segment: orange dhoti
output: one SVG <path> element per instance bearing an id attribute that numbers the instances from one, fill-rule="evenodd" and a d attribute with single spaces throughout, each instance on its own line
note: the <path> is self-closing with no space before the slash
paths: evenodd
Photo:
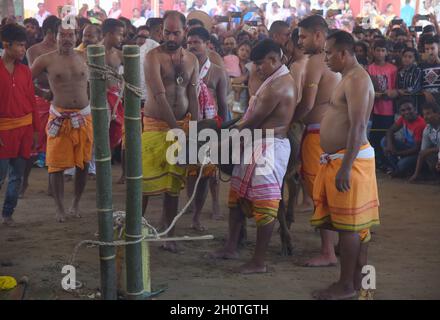
<path id="1" fill-rule="evenodd" d="M 361 240 L 365 242 L 370 239 L 369 228 L 379 224 L 379 215 L 378 208 L 379 204 L 375 168 L 374 149 L 368 144 L 361 147 L 357 157 L 353 163 L 350 182 L 350 189 L 345 192 L 339 192 L 336 188 L 335 181 L 337 173 L 341 167 L 345 150 L 343 150 L 333 155 L 321 157 L 322 162 L 314 183 L 313 196 L 315 210 L 310 222 L 314 226 L 321 227 L 330 226 L 338 231 L 344 231 L 359 232 Z"/>
<path id="2" fill-rule="evenodd" d="M 320 166 L 320 157 L 323 151 L 320 145 L 320 128 L 319 124 L 306 125 L 308 126 L 305 130 L 301 146 L 300 154 L 301 158 L 301 175 L 303 179 L 305 188 L 307 193 L 311 196 L 313 192 L 314 181 L 319 170 Z"/>
<path id="3" fill-rule="evenodd" d="M 49 118 L 49 122 L 47 126 L 47 149 L 46 162 L 48 166 L 48 173 L 63 171 L 68 168 L 77 167 L 84 170 L 86 163 L 90 162 L 92 157 L 93 135 L 92 119 L 89 106 L 83 109 L 65 109 L 58 107 L 51 106 Z"/>

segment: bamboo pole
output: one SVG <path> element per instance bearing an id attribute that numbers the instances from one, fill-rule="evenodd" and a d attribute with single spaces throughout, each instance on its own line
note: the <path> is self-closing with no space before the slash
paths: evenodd
<path id="1" fill-rule="evenodd" d="M 91 70 L 90 75 L 90 101 L 92 113 L 94 140 L 94 146 L 96 161 L 96 198 L 99 226 L 99 240 L 105 242 L 110 242 L 114 240 L 113 235 L 113 217 L 112 194 L 112 181 L 111 158 L 110 146 L 108 133 L 109 127 L 108 111 L 106 103 L 106 84 L 103 75 Z M 106 300 L 117 300 L 116 277 L 115 254 L 115 248 L 110 246 L 100 246 L 99 251 L 100 259 L 101 285 L 102 297 Z M 105 66 L 105 50 L 103 45 L 90 45 L 87 49 L 87 54 L 89 63 L 101 66 Z"/>
<path id="2" fill-rule="evenodd" d="M 132 91 L 125 89 L 124 97 L 125 109 L 125 118 L 126 148 L 125 152 L 126 156 L 126 240 L 131 241 L 139 239 L 142 235 L 142 167 L 141 144 L 141 126 L 140 97 L 136 96 Z M 142 261 L 142 247 L 149 244 L 145 244 L 140 243 L 126 246 L 126 263 L 127 295 L 129 299 L 142 299 L 144 293 Z M 139 46 L 123 46 L 124 66 L 124 76 L 127 83 L 138 87 L 140 82 L 140 70 L 139 72 L 140 59 Z"/>

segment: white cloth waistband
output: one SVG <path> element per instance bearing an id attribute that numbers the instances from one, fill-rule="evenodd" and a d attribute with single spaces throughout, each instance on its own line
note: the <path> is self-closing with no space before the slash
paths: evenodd
<path id="1" fill-rule="evenodd" d="M 91 114 L 91 108 L 89 104 L 88 106 L 84 108 L 79 111 L 75 111 L 75 113 L 78 113 L 82 115 L 82 116 L 86 116 L 90 114 Z M 50 112 L 56 116 L 56 117 L 60 117 L 62 116 L 61 114 L 52 103 L 50 107 Z M 66 111 L 64 112 L 68 112 L 70 111 Z M 72 112 L 74 112 L 73 110 Z"/>
<path id="2" fill-rule="evenodd" d="M 320 163 L 323 164 L 327 164 L 331 161 L 338 159 L 343 159 L 345 155 L 344 153 L 339 153 L 333 154 L 323 153 L 320 158 Z M 356 159 L 370 159 L 375 157 L 375 154 L 374 149 L 371 145 L 364 149 L 359 151 L 356 157 Z"/>
<path id="3" fill-rule="evenodd" d="M 310 124 L 306 125 L 306 130 L 309 131 L 319 130 L 320 128 L 320 124 L 318 123 L 316 124 Z"/>

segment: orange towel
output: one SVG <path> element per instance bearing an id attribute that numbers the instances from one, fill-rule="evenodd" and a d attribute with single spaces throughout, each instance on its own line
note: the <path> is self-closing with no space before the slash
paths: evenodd
<path id="1" fill-rule="evenodd" d="M 313 187 L 315 179 L 320 167 L 319 159 L 323 151 L 320 145 L 320 136 L 319 129 L 312 129 L 306 128 L 304 134 L 300 152 L 301 160 L 301 173 L 307 193 L 312 196 L 313 191 Z"/>
<path id="2" fill-rule="evenodd" d="M 33 120 L 32 113 L 31 113 L 19 118 L 0 118 L 0 131 L 3 131 L 10 130 L 31 125 Z"/>
<path id="3" fill-rule="evenodd" d="M 48 166 L 48 172 L 51 173 L 62 171 L 68 168 L 77 167 L 84 169 L 86 163 L 91 161 L 92 156 L 93 136 L 92 117 L 90 113 L 84 117 L 85 123 L 78 128 L 73 128 L 70 120 L 66 119 L 63 121 L 58 133 L 55 137 L 48 135 L 47 144 L 47 149 L 46 162 Z M 61 113 L 68 112 L 66 113 L 78 112 L 82 109 L 66 109 L 58 107 L 55 109 Z M 51 112 L 49 118 L 49 123 L 56 118 Z"/>
<path id="4" fill-rule="evenodd" d="M 340 192 L 336 189 L 335 182 L 335 178 L 342 164 L 342 158 L 332 160 L 326 164 L 321 165 L 315 180 L 313 192 L 313 198 L 315 205 L 315 211 L 310 223 L 315 226 L 332 225 L 336 230 L 347 231 L 360 232 L 361 240 L 367 241 L 369 237 L 368 231 L 371 226 L 379 224 L 379 215 L 378 208 L 379 204 L 375 168 L 375 161 L 374 156 L 366 158 L 360 156 L 355 160 L 351 171 L 350 190 L 346 192 Z M 360 150 L 366 150 L 372 147 L 367 143 Z M 344 154 L 345 150 L 336 153 L 339 155 Z"/>

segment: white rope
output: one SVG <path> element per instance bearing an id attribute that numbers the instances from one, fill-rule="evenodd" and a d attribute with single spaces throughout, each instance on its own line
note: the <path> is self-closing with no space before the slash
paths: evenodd
<path id="1" fill-rule="evenodd" d="M 87 244 L 93 246 L 109 246 L 111 247 L 131 245 L 140 243 L 143 241 L 149 242 L 162 241 L 179 241 L 202 240 L 209 240 L 214 238 L 213 235 L 208 235 L 195 237 L 185 236 L 181 237 L 163 238 L 162 237 L 167 235 L 188 208 L 194 199 L 197 191 L 198 185 L 202 177 L 203 169 L 207 163 L 208 156 L 205 155 L 205 157 L 200 168 L 199 174 L 196 181 L 192 195 L 186 204 L 175 217 L 169 227 L 164 231 L 160 233 L 142 216 L 142 224 L 152 231 L 153 235 L 148 234 L 143 236 L 136 240 L 131 241 L 119 240 L 107 242 L 92 240 L 83 240 L 75 246 L 69 264 L 74 265 L 77 253 L 82 246 Z M 113 213 L 113 219 L 120 222 L 114 229 L 120 228 L 119 236 L 121 237 L 124 229 L 122 220 L 125 220 L 125 212 L 119 211 Z"/>

